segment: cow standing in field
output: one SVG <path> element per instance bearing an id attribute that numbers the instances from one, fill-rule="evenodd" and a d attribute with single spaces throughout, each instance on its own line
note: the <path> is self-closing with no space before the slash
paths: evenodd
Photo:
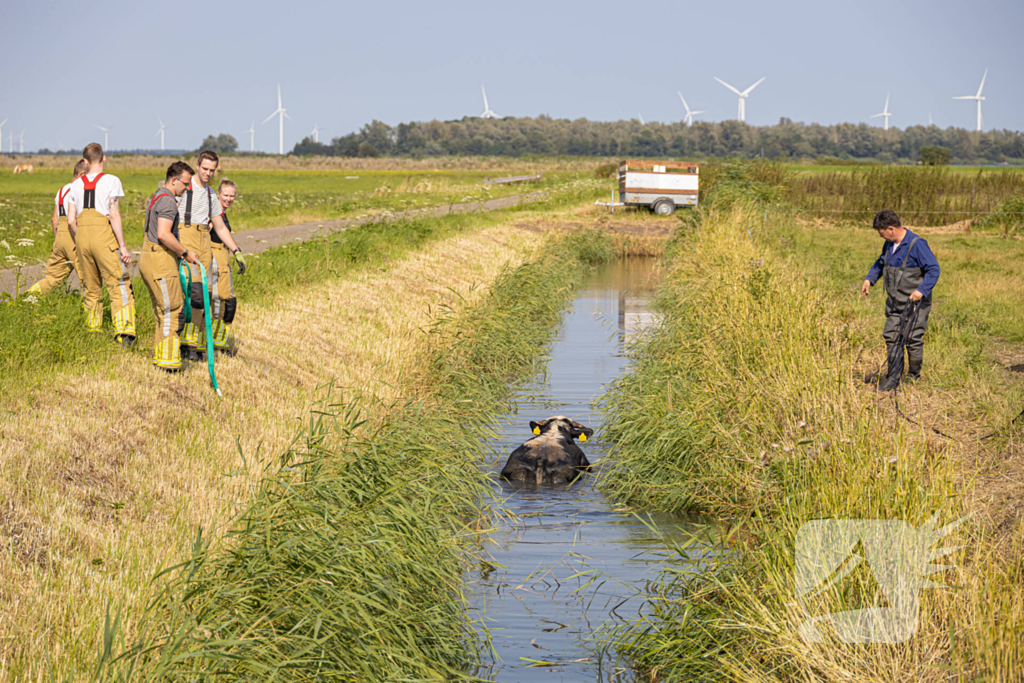
<path id="1" fill-rule="evenodd" d="M 32 174 L 34 173 L 34 169 L 32 164 L 19 164 L 14 167 L 13 173 L 16 174 L 25 173 Z"/>
<path id="2" fill-rule="evenodd" d="M 501 478 L 516 482 L 543 484 L 569 484 L 583 472 L 589 470 L 591 466 L 584 453 L 575 442 L 576 437 L 585 442 L 593 434 L 593 430 L 562 416 L 555 416 L 539 422 L 531 422 L 530 426 L 535 435 L 512 452 L 500 474 Z"/>

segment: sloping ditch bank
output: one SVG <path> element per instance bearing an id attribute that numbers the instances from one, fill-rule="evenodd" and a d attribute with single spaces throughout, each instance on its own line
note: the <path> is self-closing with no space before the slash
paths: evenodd
<path id="1" fill-rule="evenodd" d="M 466 678 L 476 659 L 478 642 L 464 610 L 462 564 L 476 537 L 481 502 L 487 498 L 478 463 L 485 455 L 495 417 L 508 412 L 512 380 L 532 375 L 563 309 L 593 263 L 615 255 L 611 240 L 604 233 L 576 233 L 551 240 L 536 260 L 503 274 L 480 304 L 460 316 L 439 319 L 432 333 L 434 345 L 416 397 L 392 408 L 384 425 L 364 425 L 359 398 L 330 393 L 310 412 L 307 427 L 262 484 L 226 539 L 213 550 L 201 535 L 189 560 L 157 577 L 164 588 L 142 619 L 139 634 L 126 644 L 116 617 L 110 616 L 95 678 L 106 681 L 301 680 L 426 680 Z"/>
<path id="2" fill-rule="evenodd" d="M 666 598 L 612 634 L 612 643 L 632 661 L 634 678 L 649 681 L 882 681 L 1020 680 L 1024 642 L 1021 638 L 1021 567 L 1002 558 L 974 519 L 952 524 L 971 514 L 963 467 L 930 432 L 902 420 L 892 408 L 892 396 L 878 394 L 862 382 L 861 358 L 881 354 L 879 340 L 855 336 L 843 312 L 844 300 L 822 285 L 812 268 L 776 251 L 779 232 L 757 202 L 738 201 L 703 216 L 698 228 L 677 235 L 656 301 L 661 322 L 634 350 L 635 364 L 607 396 L 607 439 L 614 444 L 614 461 L 603 484 L 613 498 L 649 510 L 705 513 L 730 520 L 726 554 L 700 572 L 665 571 L 656 590 Z M 864 542 L 859 554 L 839 544 L 798 545 L 805 523 L 839 526 L 850 519 L 903 527 L 936 566 L 897 566 L 905 550 L 893 541 L 882 552 Z M 956 346 L 956 328 L 940 321 L 929 332 L 932 350 Z M 809 569 L 836 571 L 798 594 L 801 574 L 815 576 Z M 866 614 L 873 619 L 842 621 L 843 614 Z M 927 385 L 907 387 L 908 395 L 927 390 Z M 901 634 L 890 640 L 871 639 L 878 634 Z M 678 550 L 681 565 L 689 559 L 685 549 Z"/>

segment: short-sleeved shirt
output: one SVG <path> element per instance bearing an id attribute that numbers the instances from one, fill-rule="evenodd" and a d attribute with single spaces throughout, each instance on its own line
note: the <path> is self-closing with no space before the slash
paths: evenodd
<path id="1" fill-rule="evenodd" d="M 181 223 L 190 223 L 194 225 L 208 225 L 212 216 L 220 216 L 222 210 L 217 196 L 209 186 L 204 187 L 200 186 L 198 178 L 193 176 L 190 189 L 180 199 L 178 206 L 179 219 Z"/>
<path id="2" fill-rule="evenodd" d="M 150 198 L 147 204 L 145 223 L 145 231 L 146 237 L 152 244 L 161 244 L 158 237 L 158 219 L 163 218 L 172 221 L 172 233 L 178 238 L 178 208 L 177 199 L 170 190 L 161 188 Z"/>
<path id="3" fill-rule="evenodd" d="M 55 196 L 55 206 L 60 207 L 60 216 L 67 216 L 67 209 L 70 202 L 70 191 L 73 183 L 67 183 Z"/>
<path id="4" fill-rule="evenodd" d="M 105 216 L 110 217 L 110 200 L 125 196 L 120 178 L 110 174 L 104 174 L 98 181 L 95 188 L 95 210 Z M 87 174 L 71 182 L 70 203 L 74 204 L 79 213 L 83 210 L 85 189 L 83 180 L 87 179 L 91 181 L 95 179 L 97 174 Z"/>

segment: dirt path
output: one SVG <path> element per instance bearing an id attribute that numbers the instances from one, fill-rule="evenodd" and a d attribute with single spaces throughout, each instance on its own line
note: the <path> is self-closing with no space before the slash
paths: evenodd
<path id="1" fill-rule="evenodd" d="M 444 216 L 451 214 L 486 212 L 538 201 L 545 195 L 541 191 L 521 195 L 515 195 L 478 202 L 452 204 L 380 215 L 334 221 L 313 222 L 270 228 L 235 232 L 235 239 L 244 253 L 256 254 L 286 243 L 304 241 L 318 234 L 331 234 L 369 223 Z M 40 264 L 23 268 L 19 272 L 14 270 L 0 270 L 0 292 L 14 293 L 24 291 L 43 276 L 44 265 Z M 72 273 L 68 281 L 69 286 L 76 287 L 80 284 L 76 273 Z M 130 267 L 132 277 L 137 276 L 138 261 L 134 260 Z"/>

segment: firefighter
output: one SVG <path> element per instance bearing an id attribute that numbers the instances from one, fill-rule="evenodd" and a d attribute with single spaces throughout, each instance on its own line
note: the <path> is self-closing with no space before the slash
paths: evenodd
<path id="1" fill-rule="evenodd" d="M 132 258 L 125 244 L 119 207 L 119 199 L 124 196 L 121 181 L 114 175 L 104 173 L 105 156 L 99 143 L 91 143 L 83 150 L 83 157 L 89 164 L 88 172 L 72 183 L 67 210 L 69 231 L 77 246 L 80 278 L 82 282 L 83 302 L 87 315 L 87 326 L 90 331 L 100 331 L 103 316 L 102 285 L 106 284 L 111 302 L 111 312 L 116 340 L 128 349 L 135 341 L 134 299 L 128 267 Z"/>
<path id="2" fill-rule="evenodd" d="M 208 184 L 219 164 L 219 156 L 211 151 L 203 151 L 199 154 L 197 171 L 192 177 L 190 187 L 178 202 L 180 240 L 184 247 L 195 252 L 208 274 L 208 281 L 212 283 L 211 227 L 239 264 L 239 275 L 245 272 L 245 262 L 236 243 L 221 218 L 222 211 L 216 195 Z M 201 274 L 198 265 L 192 265 L 192 290 L 190 294 L 192 310 L 192 322 L 186 324 L 181 342 L 181 356 L 194 360 L 203 360 L 205 355 L 205 328 L 203 320 L 203 294 Z"/>
<path id="3" fill-rule="evenodd" d="M 82 158 L 74 165 L 73 180 L 60 189 L 55 197 L 55 206 L 51 221 L 53 230 L 54 242 L 51 254 L 46 264 L 44 277 L 30 288 L 27 292 L 45 295 L 55 286 L 63 282 L 72 270 L 78 270 L 76 243 L 69 232 L 67 216 L 67 205 L 70 199 L 69 195 L 73 182 L 86 173 L 90 165 Z"/>
<path id="4" fill-rule="evenodd" d="M 182 259 L 191 266 L 198 263 L 198 255 L 184 248 L 179 239 L 177 198 L 183 195 L 191 185 L 194 170 L 183 161 L 177 161 L 168 166 L 164 186 L 157 190 L 147 203 L 144 244 L 138 267 L 152 299 L 156 322 L 153 365 L 169 372 L 181 370 L 180 336 L 185 325 L 185 297 L 179 277 L 179 264 Z"/>
<path id="5" fill-rule="evenodd" d="M 237 300 L 234 293 L 230 261 L 230 253 L 216 232 L 211 232 L 211 252 L 212 276 L 211 289 L 212 295 L 214 348 L 220 351 L 230 353 L 229 340 L 229 327 L 237 313 Z M 226 212 L 236 199 L 237 187 L 233 181 L 225 179 L 219 183 L 217 195 L 222 210 L 221 219 L 230 233 L 231 227 Z"/>
<path id="6" fill-rule="evenodd" d="M 881 391 L 888 391 L 898 387 L 904 364 L 904 350 L 896 348 L 900 333 L 900 320 L 909 305 L 919 302 L 916 320 L 906 337 L 906 354 L 909 361 L 908 380 L 919 379 L 923 360 L 923 340 L 932 303 L 932 291 L 940 276 L 940 267 L 934 255 L 924 239 L 903 227 L 897 213 L 887 209 L 877 212 L 872 225 L 884 241 L 881 254 L 872 266 L 861 287 L 862 296 L 868 296 L 871 287 L 881 278 L 887 295 L 885 310 L 886 316 L 883 337 L 889 350 L 887 376 L 877 388 Z M 874 377 L 868 377 L 868 381 L 874 381 Z"/>

